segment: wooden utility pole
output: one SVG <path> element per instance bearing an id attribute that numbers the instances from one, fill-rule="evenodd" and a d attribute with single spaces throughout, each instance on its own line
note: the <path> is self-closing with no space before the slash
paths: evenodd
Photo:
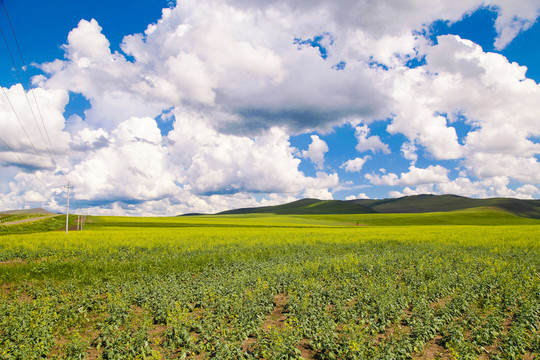
<path id="1" fill-rule="evenodd" d="M 67 186 L 65 186 L 67 189 L 67 201 L 66 218 L 66 234 L 68 234 L 68 228 L 69 210 L 69 193 L 71 188 L 73 188 L 68 181 L 68 182 Z"/>

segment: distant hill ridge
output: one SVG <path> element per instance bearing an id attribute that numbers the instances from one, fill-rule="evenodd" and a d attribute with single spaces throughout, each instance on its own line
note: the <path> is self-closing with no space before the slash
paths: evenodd
<path id="1" fill-rule="evenodd" d="M 13 215 L 32 214 L 54 215 L 57 214 L 47 210 L 40 208 L 33 208 L 33 209 L 13 210 L 9 210 L 0 212 L 0 215 Z"/>
<path id="2" fill-rule="evenodd" d="M 481 207 L 490 207 L 511 213 L 518 216 L 540 219 L 540 200 L 524 200 L 512 198 L 499 198 L 477 199 L 454 195 L 416 195 L 397 198 L 377 200 L 373 199 L 335 200 L 302 199 L 281 205 L 238 209 L 221 212 L 218 214 L 239 214 L 262 213 L 285 214 L 291 215 L 298 214 L 355 214 L 378 213 L 413 213 L 444 212 L 462 210 Z"/>

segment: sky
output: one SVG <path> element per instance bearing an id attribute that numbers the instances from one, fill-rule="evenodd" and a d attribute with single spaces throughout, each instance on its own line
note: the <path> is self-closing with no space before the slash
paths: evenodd
<path id="1" fill-rule="evenodd" d="M 0 210 L 41 207 L 58 212 L 65 211 L 67 182 L 71 184 L 70 205 L 93 214 L 126 215 L 172 215 L 197 212 L 211 213 L 234 208 L 280 204 L 302 198 L 335 199 L 386 198 L 420 194 L 453 194 L 479 198 L 493 197 L 540 198 L 540 29 L 540 0 L 401 0 L 302 0 L 292 1 L 202 0 L 119 0 L 73 1 L 3 0 L 0 16 L 3 43 L 0 48 Z"/>

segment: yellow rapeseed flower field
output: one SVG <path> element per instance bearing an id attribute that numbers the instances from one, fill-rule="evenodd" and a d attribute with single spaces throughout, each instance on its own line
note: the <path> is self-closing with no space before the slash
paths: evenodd
<path id="1" fill-rule="evenodd" d="M 84 231 L 65 233 L 58 231 L 17 234 L 4 229 L 0 241 L 0 359 L 68 358 L 139 359 L 211 359 L 414 359 L 510 359 L 533 358 L 540 355 L 540 222 L 482 209 L 474 212 L 386 215 L 308 215 L 298 216 L 244 215 L 153 218 L 92 217 Z"/>

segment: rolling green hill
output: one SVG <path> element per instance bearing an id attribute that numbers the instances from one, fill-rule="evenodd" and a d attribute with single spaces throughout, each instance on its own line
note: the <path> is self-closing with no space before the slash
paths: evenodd
<path id="1" fill-rule="evenodd" d="M 540 219 L 540 200 L 524 200 L 509 198 L 474 199 L 455 195 L 417 195 L 393 199 L 374 200 L 370 199 L 361 199 L 345 201 L 337 200 L 326 201 L 314 199 L 304 199 L 281 205 L 253 208 L 246 208 L 226 211 L 219 214 L 240 214 L 259 213 L 292 214 L 302 215 L 309 214 L 359 214 L 382 213 L 422 213 L 445 212 L 478 208 L 491 208 L 495 210 L 504 211 L 518 216 L 531 218 Z"/>
<path id="2" fill-rule="evenodd" d="M 310 199 L 308 198 L 281 205 L 264 207 L 250 208 L 245 208 L 221 212 L 220 215 L 231 214 L 269 213 L 286 215 L 295 214 L 362 214 L 375 213 L 376 211 L 369 207 L 363 204 L 337 200 L 326 200 Z"/>

